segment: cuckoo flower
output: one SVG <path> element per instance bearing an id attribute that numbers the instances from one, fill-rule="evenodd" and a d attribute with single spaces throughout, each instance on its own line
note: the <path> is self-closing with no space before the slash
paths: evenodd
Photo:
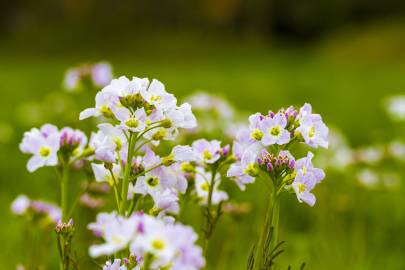
<path id="1" fill-rule="evenodd" d="M 195 188 L 197 195 L 200 199 L 203 205 L 205 205 L 208 203 L 210 183 L 212 175 L 212 173 L 210 172 L 206 172 L 201 168 L 197 168 L 197 173 L 195 179 Z M 218 189 L 220 182 L 221 177 L 219 173 L 217 173 L 214 179 L 214 183 L 211 204 L 215 205 L 219 204 L 222 201 L 224 201 L 228 199 L 228 194 L 225 192 Z"/>
<path id="2" fill-rule="evenodd" d="M 60 135 L 58 131 L 53 126 L 49 125 L 44 125 L 41 130 L 35 129 L 25 133 L 22 143 L 20 144 L 20 148 L 23 153 L 28 153 L 33 154 L 27 165 L 27 169 L 32 172 L 43 166 L 54 166 L 58 164 L 58 158 L 57 153 L 60 147 Z"/>
<path id="3" fill-rule="evenodd" d="M 206 163 L 211 164 L 216 162 L 221 156 L 220 149 L 221 151 L 220 142 L 216 140 L 208 141 L 204 139 L 200 139 L 194 142 L 193 142 L 192 146 L 195 152 L 198 161 L 202 163 Z"/>
<path id="4" fill-rule="evenodd" d="M 316 148 L 319 147 L 328 148 L 328 142 L 327 140 L 329 131 L 325 124 L 323 123 L 322 118 L 319 114 L 312 114 L 312 108 L 310 104 L 305 104 L 301 109 L 298 116 L 299 120 L 299 126 L 296 130 L 301 134 L 305 141 L 305 143 L 312 147 Z"/>
<path id="5" fill-rule="evenodd" d="M 80 113 L 79 117 L 80 121 L 90 117 L 94 117 L 103 116 L 106 118 L 110 118 L 114 116 L 112 110 L 112 109 L 116 107 L 119 101 L 117 97 L 110 93 L 103 91 L 101 91 L 96 94 L 95 100 L 95 104 L 96 103 L 94 108 L 88 108 L 84 110 Z"/>
<path id="6" fill-rule="evenodd" d="M 165 89 L 165 86 L 159 81 L 155 79 L 154 78 L 148 88 L 149 89 L 142 89 L 141 94 L 145 101 L 154 106 L 158 109 L 161 110 L 166 111 L 170 109 L 175 108 L 176 106 L 177 101 L 173 94 L 167 93 Z"/>
<path id="7" fill-rule="evenodd" d="M 274 144 L 282 145 L 287 144 L 290 140 L 290 132 L 286 129 L 287 121 L 285 115 L 281 113 L 278 113 L 272 117 L 268 116 L 263 120 L 261 121 L 260 125 L 260 129 L 263 133 L 263 136 L 261 140 L 264 146 L 268 146 Z"/>
<path id="8" fill-rule="evenodd" d="M 234 178 L 237 184 L 241 190 L 245 190 L 245 185 L 254 182 L 255 178 L 258 174 L 259 170 L 257 163 L 257 152 L 250 150 L 246 150 L 242 155 L 240 161 L 236 163 L 232 164 L 227 172 L 227 177 L 231 177 Z M 235 148 L 235 143 L 234 146 Z"/>

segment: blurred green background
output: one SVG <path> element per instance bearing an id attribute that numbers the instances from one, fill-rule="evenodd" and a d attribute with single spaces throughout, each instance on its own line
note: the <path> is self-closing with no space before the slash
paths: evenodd
<path id="1" fill-rule="evenodd" d="M 160 79 L 177 97 L 183 97 L 200 88 L 224 96 L 240 110 L 255 112 L 308 102 L 324 117 L 325 123 L 339 127 L 347 136 L 352 147 L 404 137 L 404 124 L 390 122 L 382 107 L 384 97 L 405 93 L 405 2 L 398 0 L 381 1 L 341 0 L 312 1 L 208 0 L 141 1 L 75 0 L 33 2 L 27 1 L 3 1 L 0 5 L 0 173 L 0 238 L 2 245 L 0 256 L 0 269 L 12 269 L 27 258 L 27 252 L 36 252 L 53 244 L 53 233 L 48 231 L 48 237 L 29 238 L 23 221 L 10 213 L 10 204 L 17 194 L 24 193 L 31 197 L 58 201 L 57 183 L 52 169 L 42 169 L 30 175 L 25 168 L 27 158 L 17 148 L 24 131 L 49 121 L 61 127 L 66 124 L 90 131 L 88 123 L 77 123 L 77 111 L 93 104 L 94 93 L 67 94 L 60 90 L 65 69 L 80 63 L 107 60 L 113 65 L 115 75 L 139 76 Z M 279 260 L 280 270 L 291 264 L 296 270 L 301 262 L 307 262 L 307 269 L 405 269 L 405 199 L 402 184 L 395 190 L 368 190 L 360 188 L 350 172 L 327 172 L 327 177 L 315 192 L 319 200 L 313 208 L 297 203 L 294 198 L 283 197 L 280 239 L 287 241 L 286 250 Z M 226 216 L 215 233 L 209 256 L 209 269 L 245 269 L 247 255 L 253 242 L 256 238 L 266 204 L 265 190 L 260 182 L 249 187 L 245 193 L 230 190 L 236 200 L 252 202 L 252 212 L 236 221 Z M 56 253 L 48 258 L 49 269 L 55 269 Z M 89 214 L 87 223 L 95 218 Z M 190 214 L 189 223 L 196 214 Z"/>

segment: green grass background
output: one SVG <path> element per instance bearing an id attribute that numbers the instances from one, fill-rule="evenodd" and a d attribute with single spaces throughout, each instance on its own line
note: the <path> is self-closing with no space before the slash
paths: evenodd
<path id="1" fill-rule="evenodd" d="M 93 105 L 93 94 L 85 94 L 81 97 L 61 94 L 61 81 L 66 68 L 82 62 L 107 60 L 112 63 L 116 75 L 123 75 L 156 78 L 164 82 L 168 90 L 182 98 L 199 88 L 225 96 L 239 109 L 251 112 L 273 110 L 292 104 L 312 103 L 316 111 L 321 113 L 326 123 L 343 129 L 353 147 L 404 136 L 403 124 L 390 122 L 381 105 L 386 96 L 405 93 L 405 38 L 403 31 L 404 23 L 392 23 L 380 23 L 362 27 L 347 28 L 313 44 L 276 43 L 251 36 L 208 36 L 203 33 L 185 33 L 124 34 L 96 39 L 83 35 L 60 33 L 44 33 L 40 35 L 11 37 L 0 41 L 0 121 L 2 125 L 0 160 L 0 239 L 2 246 L 0 253 L 0 269 L 13 269 L 17 263 L 27 259 L 29 250 L 33 250 L 37 257 L 42 256 L 41 250 L 53 245 L 53 233 L 34 239 L 29 238 L 23 221 L 10 213 L 9 206 L 17 194 L 24 193 L 33 198 L 45 198 L 58 202 L 58 186 L 52 170 L 44 168 L 30 175 L 24 168 L 28 157 L 19 152 L 18 145 L 24 131 L 47 120 L 61 127 L 64 123 L 90 130 L 87 123 L 76 123 L 76 110 Z M 282 198 L 280 239 L 287 241 L 286 250 L 279 260 L 279 269 L 286 269 L 290 263 L 296 270 L 302 261 L 307 262 L 307 269 L 357 269 L 405 269 L 405 201 L 402 187 L 394 191 L 367 191 L 357 186 L 353 175 L 328 172 L 326 180 L 315 190 L 318 200 L 314 208 L 297 203 L 295 198 L 287 196 Z M 235 189 L 231 191 L 236 200 L 251 202 L 253 209 L 248 215 L 236 220 L 229 217 L 224 217 L 214 235 L 209 256 L 209 269 L 245 269 L 247 254 L 258 233 L 266 204 L 266 188 L 259 181 L 242 193 Z M 57 264 L 56 249 L 48 255 L 49 269 L 55 269 Z M 199 225 L 198 210 L 189 213 L 187 222 Z M 78 226 L 83 227 L 95 217 L 88 214 L 86 219 L 80 220 Z M 66 109 L 64 114 L 53 113 L 59 109 Z M 95 269 L 95 265 L 87 264 L 86 269 Z"/>

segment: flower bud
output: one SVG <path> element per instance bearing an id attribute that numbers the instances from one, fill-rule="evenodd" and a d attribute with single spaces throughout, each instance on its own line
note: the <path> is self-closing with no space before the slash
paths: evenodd
<path id="1" fill-rule="evenodd" d="M 166 129 L 162 128 L 160 129 L 152 136 L 152 140 L 161 140 L 166 137 L 167 133 Z"/>
<path id="2" fill-rule="evenodd" d="M 167 156 L 162 158 L 161 161 L 163 166 L 169 166 L 175 163 L 174 156 L 171 154 Z"/>
<path id="3" fill-rule="evenodd" d="M 183 172 L 190 173 L 195 173 L 195 167 L 190 163 L 182 163 L 180 166 L 180 167 Z"/>
<path id="4" fill-rule="evenodd" d="M 267 171 L 271 172 L 273 169 L 274 169 L 272 164 L 271 163 L 267 163 L 266 165 Z"/>
<path id="5" fill-rule="evenodd" d="M 74 232 L 74 224 L 72 219 L 70 219 L 67 223 L 65 222 L 59 221 L 57 225 L 56 226 L 55 230 L 57 234 L 69 234 Z"/>
<path id="6" fill-rule="evenodd" d="M 164 119 L 161 123 L 162 127 L 167 128 L 171 128 L 173 125 L 172 121 L 169 119 Z"/>

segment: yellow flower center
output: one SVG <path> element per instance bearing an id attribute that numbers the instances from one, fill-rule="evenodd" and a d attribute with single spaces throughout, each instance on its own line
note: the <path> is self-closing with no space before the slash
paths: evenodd
<path id="1" fill-rule="evenodd" d="M 162 240 L 156 239 L 152 241 L 152 247 L 157 250 L 160 250 L 164 249 L 165 245 L 165 244 Z"/>
<path id="2" fill-rule="evenodd" d="M 161 96 L 152 95 L 151 97 L 151 101 L 158 102 L 162 101 L 161 100 Z"/>
<path id="3" fill-rule="evenodd" d="M 261 140 L 263 136 L 263 132 L 256 128 L 256 129 L 252 131 L 250 135 L 252 139 L 257 140 Z"/>
<path id="4" fill-rule="evenodd" d="M 39 153 L 41 157 L 48 157 L 50 155 L 51 151 L 52 150 L 48 147 L 44 146 L 40 148 Z"/>
<path id="5" fill-rule="evenodd" d="M 136 118 L 132 117 L 130 118 L 125 122 L 126 126 L 131 127 L 129 128 L 134 128 L 138 127 L 138 120 Z"/>
<path id="6" fill-rule="evenodd" d="M 311 138 L 315 136 L 316 129 L 314 128 L 316 127 L 311 127 L 309 130 L 308 137 Z"/>
<path id="7" fill-rule="evenodd" d="M 270 135 L 274 136 L 278 136 L 281 132 L 281 130 L 280 126 L 277 126 L 273 127 L 270 131 Z"/>
<path id="8" fill-rule="evenodd" d="M 299 193 L 303 193 L 304 192 L 306 188 L 305 184 L 301 183 L 297 183 L 297 185 Z"/>
<path id="9" fill-rule="evenodd" d="M 212 159 L 212 155 L 208 150 L 204 150 L 203 153 L 203 157 L 205 160 L 209 160 Z"/>
<path id="10" fill-rule="evenodd" d="M 115 135 L 112 139 L 116 146 L 116 150 L 118 151 L 121 150 L 122 146 L 122 142 L 120 138 L 116 136 Z"/>
<path id="11" fill-rule="evenodd" d="M 257 171 L 256 167 L 254 163 L 252 163 L 248 165 L 244 171 L 244 173 L 254 177 L 255 176 L 257 176 Z"/>
<path id="12" fill-rule="evenodd" d="M 202 184 L 201 182 L 200 188 L 204 191 L 208 191 L 209 190 L 209 186 L 207 182 L 203 182 Z"/>
<path id="13" fill-rule="evenodd" d="M 159 183 L 159 179 L 156 177 L 149 177 L 151 178 L 147 179 L 146 183 L 151 187 L 156 187 Z"/>
<path id="14" fill-rule="evenodd" d="M 109 118 L 113 116 L 113 114 L 110 108 L 109 109 L 106 105 L 102 105 L 99 110 L 100 112 L 104 117 Z"/>

